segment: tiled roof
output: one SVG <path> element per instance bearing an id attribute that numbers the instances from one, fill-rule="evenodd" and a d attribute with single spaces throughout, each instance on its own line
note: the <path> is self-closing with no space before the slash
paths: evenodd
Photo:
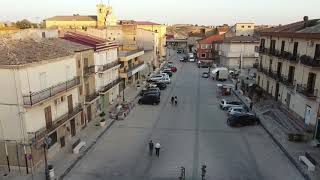
<path id="1" fill-rule="evenodd" d="M 74 54 L 73 50 L 60 45 L 65 45 L 62 39 L 41 39 L 40 41 L 28 40 L 16 40 L 0 39 L 1 43 L 0 44 L 0 65 L 22 65 L 39 62 L 46 60 L 52 60 L 58 58 L 69 56 Z"/>
<path id="2" fill-rule="evenodd" d="M 44 20 L 47 21 L 97 21 L 97 16 L 85 16 L 76 15 L 72 16 L 55 16 Z"/>
<path id="3" fill-rule="evenodd" d="M 201 44 L 211 44 L 216 41 L 220 41 L 224 39 L 224 36 L 222 35 L 212 35 L 210 36 L 209 36 L 199 40 L 197 41 Z"/>
<path id="4" fill-rule="evenodd" d="M 66 34 L 65 32 L 63 39 L 65 39 L 73 42 L 82 44 L 88 46 L 89 46 L 95 49 L 95 51 L 99 51 L 111 48 L 116 48 L 119 46 L 114 42 L 110 41 L 100 38 L 86 34 L 78 32 L 67 32 Z"/>
<path id="5" fill-rule="evenodd" d="M 162 25 L 160 24 L 148 21 L 136 21 L 134 22 L 138 25 Z"/>
<path id="6" fill-rule="evenodd" d="M 78 43 L 77 43 L 60 38 L 53 38 L 55 39 L 50 39 L 50 43 L 53 43 L 51 44 L 56 45 L 64 48 L 71 51 L 75 52 L 79 52 L 89 50 L 94 48 L 92 47 Z"/>
<path id="7" fill-rule="evenodd" d="M 320 39 L 320 19 L 313 19 L 311 20 L 306 21 L 308 22 L 302 21 L 301 21 L 285 25 L 264 29 L 260 31 L 261 35 L 272 35 L 283 36 L 301 38 L 315 38 Z"/>
<path id="8" fill-rule="evenodd" d="M 223 40 L 223 42 L 227 43 L 238 42 L 259 42 L 259 39 L 253 36 L 235 36 L 233 37 L 228 37 Z"/>

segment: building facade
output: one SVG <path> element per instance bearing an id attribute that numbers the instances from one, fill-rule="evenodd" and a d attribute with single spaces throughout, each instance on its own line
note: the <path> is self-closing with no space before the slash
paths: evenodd
<path id="1" fill-rule="evenodd" d="M 0 98 L 1 103 L 0 108 L 1 130 L 1 148 L 1 157 L 7 153 L 9 157 L 11 166 L 24 166 L 31 167 L 38 164 L 43 158 L 43 147 L 44 138 L 47 137 L 51 140 L 48 149 L 49 155 L 55 152 L 73 142 L 73 138 L 85 125 L 80 99 L 79 88 L 81 85 L 80 79 L 77 74 L 75 53 L 73 49 L 68 49 L 66 46 L 62 47 L 55 43 L 60 40 L 44 39 L 39 41 L 27 40 L 8 40 L 5 45 L 0 47 L 0 65 L 1 83 L 7 86 L 2 92 Z M 11 151 L 14 150 L 24 152 L 26 156 L 23 153 L 18 156 Z M 1 161 L 2 166 L 10 162 Z M 24 158 L 32 156 L 32 160 Z M 78 47 L 85 49 L 88 47 Z"/>
<path id="2" fill-rule="evenodd" d="M 197 41 L 197 55 L 199 63 L 204 63 L 213 64 L 214 62 L 215 57 L 214 55 L 215 47 L 213 44 L 214 42 L 223 40 L 224 37 L 220 35 L 213 35 Z"/>
<path id="3" fill-rule="evenodd" d="M 219 56 L 219 64 L 225 67 L 238 69 L 247 68 L 252 68 L 255 63 L 257 63 L 259 55 L 258 54 L 255 50 L 259 45 L 259 39 L 256 38 L 252 36 L 237 36 L 233 37 L 227 37 L 223 40 L 217 43 L 215 43 L 215 48 L 218 52 Z"/>
<path id="4" fill-rule="evenodd" d="M 295 115 L 302 120 L 303 124 L 310 127 L 314 130 L 316 139 L 320 139 L 319 120 L 319 105 L 320 73 L 319 69 L 320 65 L 320 24 L 319 20 L 306 20 L 286 25 L 272 28 L 261 31 L 261 36 L 259 52 L 260 52 L 259 69 L 257 79 L 257 84 L 267 92 L 274 97 L 274 99 L 282 104 Z"/>
<path id="5" fill-rule="evenodd" d="M 225 34 L 225 37 L 244 36 L 252 36 L 254 35 L 254 31 L 255 25 L 254 23 L 237 23 L 229 29 Z"/>

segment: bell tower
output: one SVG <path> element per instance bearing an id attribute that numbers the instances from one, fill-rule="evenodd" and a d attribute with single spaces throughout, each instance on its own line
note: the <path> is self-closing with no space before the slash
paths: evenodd
<path id="1" fill-rule="evenodd" d="M 105 27 L 106 22 L 106 18 L 108 14 L 108 10 L 107 6 L 102 3 L 101 3 L 96 6 L 97 8 L 97 26 L 98 28 Z"/>

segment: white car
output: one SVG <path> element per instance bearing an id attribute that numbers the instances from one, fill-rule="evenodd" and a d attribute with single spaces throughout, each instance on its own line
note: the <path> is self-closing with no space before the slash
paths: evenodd
<path id="1" fill-rule="evenodd" d="M 165 78 L 165 76 L 161 74 L 157 74 L 159 75 L 155 75 L 149 78 L 149 80 L 154 81 L 158 81 L 164 78 Z"/>
<path id="2" fill-rule="evenodd" d="M 220 103 L 220 108 L 224 110 L 228 110 L 230 108 L 239 108 L 237 107 L 242 108 L 244 107 L 243 103 L 236 101 L 227 101 L 226 99 L 222 99 Z"/>
<path id="3" fill-rule="evenodd" d="M 230 109 L 229 107 L 228 114 L 228 115 L 233 116 L 231 115 L 242 114 L 247 113 L 247 110 L 243 107 L 231 107 Z"/>
<path id="4" fill-rule="evenodd" d="M 168 77 L 164 77 L 163 79 L 157 81 L 161 83 L 170 84 L 171 83 L 171 79 Z"/>
<path id="5" fill-rule="evenodd" d="M 166 73 L 162 73 L 164 72 L 160 73 L 160 75 L 165 76 L 163 77 L 169 78 L 169 75 Z"/>

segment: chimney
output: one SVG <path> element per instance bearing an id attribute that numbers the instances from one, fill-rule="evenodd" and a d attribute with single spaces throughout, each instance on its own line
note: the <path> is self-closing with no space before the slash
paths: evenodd
<path id="1" fill-rule="evenodd" d="M 304 23 L 304 27 L 308 27 L 308 20 L 309 20 L 308 16 L 304 16 L 303 19 Z"/>

